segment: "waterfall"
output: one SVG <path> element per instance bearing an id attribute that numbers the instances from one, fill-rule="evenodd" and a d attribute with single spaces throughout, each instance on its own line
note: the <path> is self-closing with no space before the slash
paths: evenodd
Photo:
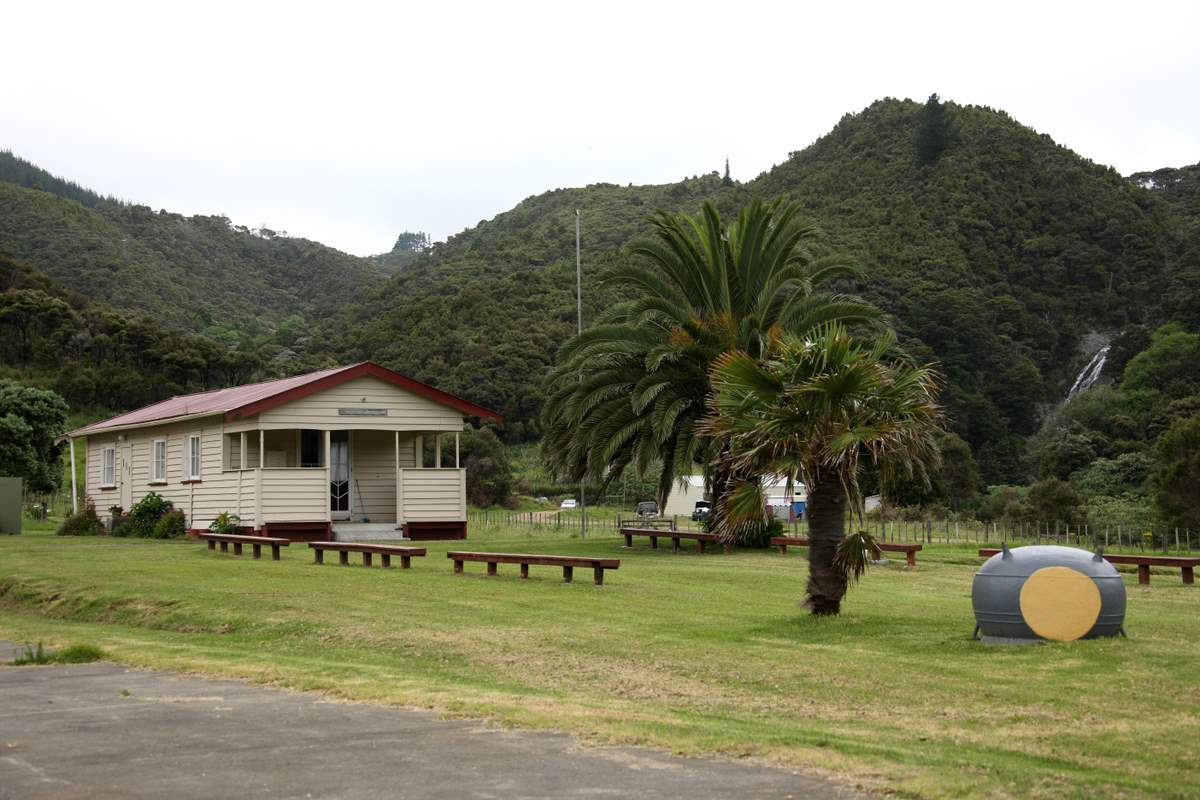
<path id="1" fill-rule="evenodd" d="M 1094 385 L 1100 377 L 1110 349 L 1110 345 L 1105 345 L 1098 350 L 1080 372 L 1077 377 L 1067 396 L 1068 401 L 1078 394 Z"/>

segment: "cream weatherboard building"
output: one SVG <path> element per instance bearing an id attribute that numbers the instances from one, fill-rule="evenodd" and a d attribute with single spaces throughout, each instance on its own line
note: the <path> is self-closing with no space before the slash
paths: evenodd
<path id="1" fill-rule="evenodd" d="M 459 458 L 459 437 L 466 416 L 502 420 L 500 414 L 370 362 L 255 384 L 176 397 L 68 433 L 73 461 L 78 440 L 86 440 L 86 495 L 104 517 L 113 506 L 127 510 L 153 490 L 186 514 L 190 530 L 206 529 L 221 512 L 237 515 L 244 530 L 295 539 L 336 538 L 461 538 L 466 536 L 466 477 Z"/>

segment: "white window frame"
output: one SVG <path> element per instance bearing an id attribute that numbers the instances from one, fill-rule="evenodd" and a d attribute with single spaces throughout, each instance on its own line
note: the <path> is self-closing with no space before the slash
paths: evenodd
<path id="1" fill-rule="evenodd" d="M 116 450 L 115 446 L 106 446 L 102 448 L 101 469 L 101 488 L 115 488 L 116 484 Z"/>
<path id="2" fill-rule="evenodd" d="M 150 465 L 150 483 L 157 484 L 163 484 L 167 482 L 167 440 L 164 438 L 157 438 L 151 442 Z M 159 448 L 161 444 L 161 460 L 159 456 Z"/>
<path id="3" fill-rule="evenodd" d="M 200 434 L 190 434 L 188 438 L 186 469 L 186 480 L 197 481 L 201 479 L 202 471 L 202 447 Z"/>

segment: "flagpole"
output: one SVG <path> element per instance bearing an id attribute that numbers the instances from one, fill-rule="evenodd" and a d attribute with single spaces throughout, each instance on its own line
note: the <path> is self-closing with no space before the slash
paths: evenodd
<path id="1" fill-rule="evenodd" d="M 577 280 L 577 332 L 582 335 L 583 322 L 582 305 L 582 280 L 580 240 L 581 220 L 580 210 L 576 208 L 576 274 Z M 587 527 L 586 512 L 585 480 L 581 477 L 580 486 L 581 532 L 581 538 L 586 538 Z"/>

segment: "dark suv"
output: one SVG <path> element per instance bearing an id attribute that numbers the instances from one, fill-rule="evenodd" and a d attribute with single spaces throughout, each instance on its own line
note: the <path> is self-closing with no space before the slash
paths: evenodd
<path id="1" fill-rule="evenodd" d="M 691 517 L 692 521 L 702 521 L 708 518 L 711 511 L 711 503 L 708 501 L 696 501 Z"/>

